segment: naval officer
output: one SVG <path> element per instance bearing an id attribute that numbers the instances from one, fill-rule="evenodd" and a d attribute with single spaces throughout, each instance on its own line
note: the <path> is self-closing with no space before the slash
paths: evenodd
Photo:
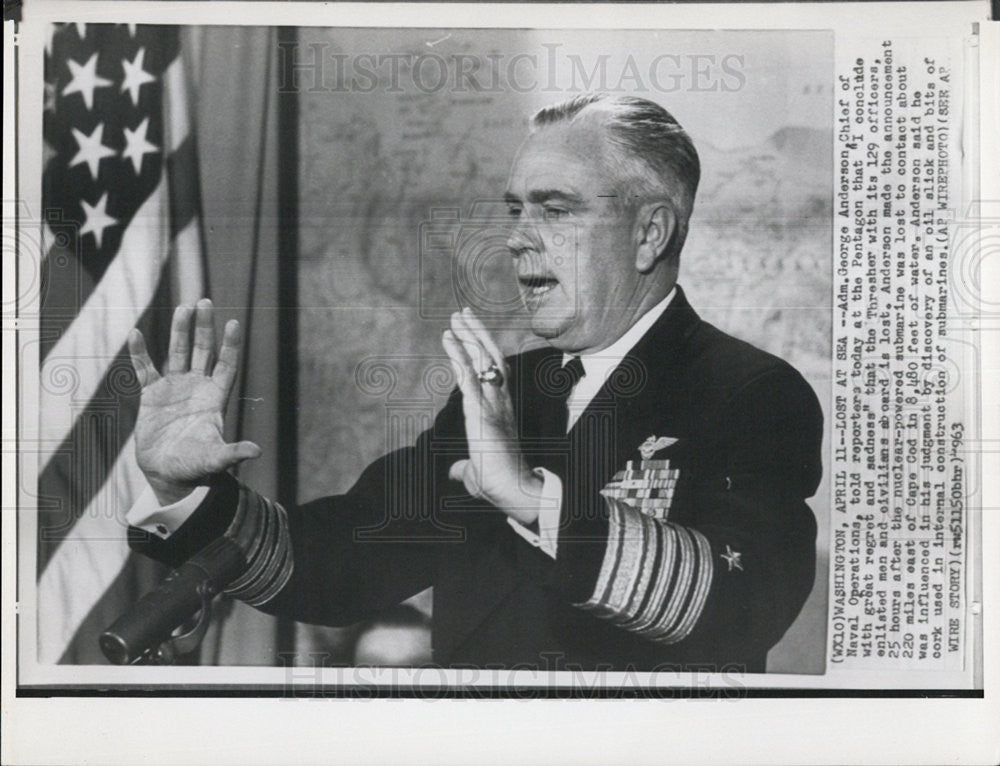
<path id="1" fill-rule="evenodd" d="M 585 95 L 540 110 L 514 161 L 505 193 L 510 215 L 509 250 L 532 330 L 547 346 L 507 358 L 472 310 L 456 311 L 441 339 L 459 384 L 431 427 L 411 446 L 375 460 L 347 493 L 285 508 L 236 480 L 227 469 L 261 452 L 253 442 L 224 443 L 221 414 L 239 362 L 240 328 L 228 322 L 216 362 L 211 303 L 177 309 L 163 373 L 155 369 L 136 330 L 129 348 L 143 389 L 135 449 L 151 489 L 130 512 L 136 550 L 175 566 L 221 535 L 231 538 L 244 552 L 247 567 L 228 592 L 265 611 L 308 622 L 339 626 L 365 619 L 433 585 L 432 659 L 439 665 L 646 670 L 665 667 L 764 671 L 767 653 L 796 618 L 814 582 L 816 523 L 806 502 L 820 482 L 822 415 L 813 391 L 790 364 L 721 332 L 698 317 L 677 280 L 699 176 L 699 156 L 686 132 L 661 105 L 633 97 Z"/>

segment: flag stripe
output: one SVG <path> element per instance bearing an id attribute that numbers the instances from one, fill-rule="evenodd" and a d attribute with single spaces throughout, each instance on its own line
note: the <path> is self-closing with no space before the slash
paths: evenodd
<path id="1" fill-rule="evenodd" d="M 168 155 L 166 163 L 167 177 L 167 188 L 169 192 L 170 234 L 172 238 L 187 228 L 200 214 L 201 203 L 198 186 L 188 182 L 197 168 L 195 143 L 193 137 L 188 136 L 175 151 Z"/>
<path id="2" fill-rule="evenodd" d="M 174 66 L 168 67 L 163 78 L 165 87 L 164 100 L 164 143 L 169 153 L 176 152 L 188 138 L 190 131 L 190 120 L 187 103 L 184 97 L 187 91 L 186 73 L 179 59 Z"/>
<path id="3" fill-rule="evenodd" d="M 124 514 L 146 484 L 135 462 L 133 445 L 130 439 L 124 446 L 99 493 L 80 516 L 40 576 L 38 590 L 39 604 L 59 604 L 59 609 L 39 609 L 39 658 L 41 662 L 55 662 L 63 653 L 93 604 L 116 577 L 128 555 Z"/>
<path id="4" fill-rule="evenodd" d="M 138 554 L 130 553 L 118 574 L 93 605 L 80 624 L 75 634 L 83 639 L 71 641 L 57 661 L 62 664 L 101 664 L 106 663 L 96 638 L 106 629 L 123 613 L 125 605 L 133 604 L 165 578 L 169 571 L 168 567 Z"/>
<path id="5" fill-rule="evenodd" d="M 180 304 L 193 305 L 202 297 L 207 294 L 208 283 L 205 263 L 201 256 L 202 250 L 202 230 L 200 217 L 196 217 L 182 230 L 178 232 L 173 242 L 174 256 L 171 261 L 171 291 L 174 301 Z M 170 336 L 168 327 L 160 337 L 164 341 Z"/>
<path id="6" fill-rule="evenodd" d="M 42 312 L 40 319 L 40 343 L 39 356 L 40 362 L 46 358 L 61 336 L 70 325 L 96 284 L 93 277 L 70 247 L 68 235 L 60 233 L 53 236 L 56 243 L 46 249 L 48 254 L 43 264 L 40 292 Z"/>

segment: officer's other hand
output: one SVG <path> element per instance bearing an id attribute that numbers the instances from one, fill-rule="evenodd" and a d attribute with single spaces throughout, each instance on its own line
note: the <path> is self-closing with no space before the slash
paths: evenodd
<path id="1" fill-rule="evenodd" d="M 195 307 L 180 306 L 174 311 L 167 361 L 162 375 L 155 367 L 149 355 L 141 331 L 133 328 L 128 339 L 128 348 L 141 388 L 140 410 L 134 431 L 137 461 L 161 504 L 172 503 L 182 498 L 213 474 L 221 472 L 244 460 L 258 457 L 262 450 L 253 442 L 226 443 L 223 437 L 223 412 L 237 373 L 243 332 L 235 319 L 226 324 L 221 347 L 215 360 L 216 341 L 211 300 L 203 299 Z M 192 317 L 194 322 L 192 343 Z"/>

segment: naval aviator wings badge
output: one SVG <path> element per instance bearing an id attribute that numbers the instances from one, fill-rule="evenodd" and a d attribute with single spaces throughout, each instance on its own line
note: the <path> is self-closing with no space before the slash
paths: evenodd
<path id="1" fill-rule="evenodd" d="M 669 459 L 652 459 L 656 453 L 674 444 L 679 439 L 672 437 L 658 437 L 651 435 L 637 448 L 642 460 L 638 461 L 628 461 L 624 470 L 617 472 L 609 483 L 600 491 L 604 496 L 620 500 L 654 518 L 665 520 L 669 513 L 674 491 L 679 475 L 679 469 L 671 468 Z"/>
<path id="2" fill-rule="evenodd" d="M 671 445 L 677 441 L 677 438 L 669 437 L 655 437 L 655 435 L 650 435 L 638 449 L 643 459 L 648 460 L 652 458 L 655 453 Z"/>

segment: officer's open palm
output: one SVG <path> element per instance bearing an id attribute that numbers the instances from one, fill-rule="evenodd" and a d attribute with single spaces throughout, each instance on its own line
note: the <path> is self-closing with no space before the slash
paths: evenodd
<path id="1" fill-rule="evenodd" d="M 149 356 L 141 332 L 134 328 L 129 335 L 128 347 L 141 389 L 140 409 L 135 428 L 136 461 L 162 504 L 179 500 L 208 478 L 246 459 L 258 457 L 262 451 L 256 444 L 246 441 L 227 444 L 223 437 L 223 412 L 237 372 L 242 336 L 238 321 L 227 322 L 217 361 L 213 362 L 216 344 L 211 301 L 204 299 L 195 308 L 180 306 L 174 312 L 167 363 L 161 376 Z M 193 344 L 191 340 L 192 315 L 195 319 Z"/>
<path id="2" fill-rule="evenodd" d="M 521 452 L 517 436 L 516 421 L 507 380 L 509 369 L 499 348 L 479 319 L 468 308 L 452 315 L 450 328 L 443 335 L 443 346 L 451 360 L 461 392 L 466 434 L 470 456 L 452 465 L 449 474 L 452 479 L 462 482 L 471 495 L 488 501 L 517 521 L 530 524 L 536 520 L 540 501 L 541 479 L 530 470 Z M 500 374 L 496 383 L 479 381 L 478 374 L 491 366 Z"/>

